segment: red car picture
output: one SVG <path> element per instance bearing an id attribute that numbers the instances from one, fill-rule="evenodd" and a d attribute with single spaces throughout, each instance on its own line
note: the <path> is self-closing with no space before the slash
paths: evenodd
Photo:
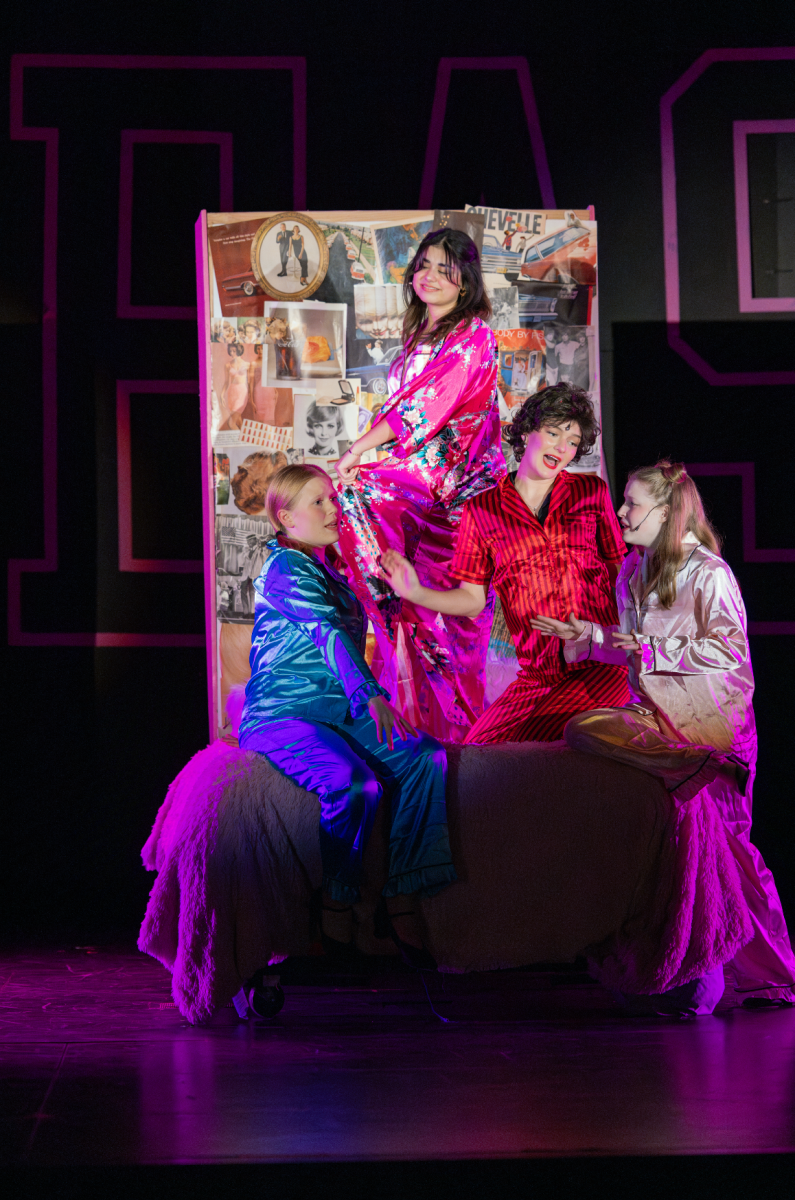
<path id="1" fill-rule="evenodd" d="M 596 236 L 586 228 L 578 225 L 568 227 L 542 237 L 526 249 L 520 270 L 520 277 L 553 282 L 575 282 L 585 285 L 594 285 L 596 280 Z"/>

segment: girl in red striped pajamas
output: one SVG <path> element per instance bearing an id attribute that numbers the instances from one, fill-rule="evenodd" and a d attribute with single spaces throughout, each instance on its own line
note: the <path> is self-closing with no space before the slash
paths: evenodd
<path id="1" fill-rule="evenodd" d="M 422 587 L 412 565 L 396 551 L 386 551 L 381 562 L 393 591 L 413 604 L 444 614 L 475 617 L 484 609 L 490 583 L 499 595 L 506 621 L 516 647 L 520 670 L 517 678 L 467 732 L 467 743 L 558 740 L 570 717 L 594 707 L 625 705 L 628 698 L 627 669 L 621 665 L 590 662 L 566 664 L 558 643 L 533 629 L 530 622 L 540 613 L 566 621 L 572 610 L 585 620 L 615 624 L 617 619 L 614 584 L 626 550 L 605 482 L 594 476 L 568 472 L 565 468 L 582 457 L 594 443 L 599 429 L 588 393 L 567 383 L 542 390 L 523 403 L 508 433 L 519 466 L 516 473 L 466 503 L 450 573 L 461 582 L 457 588 L 441 590 Z"/>

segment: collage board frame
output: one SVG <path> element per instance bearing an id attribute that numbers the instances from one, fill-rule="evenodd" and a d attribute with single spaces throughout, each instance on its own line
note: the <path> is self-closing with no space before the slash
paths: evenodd
<path id="1" fill-rule="evenodd" d="M 596 222 L 593 210 L 510 210 L 468 205 L 459 210 L 202 213 L 196 225 L 196 250 L 202 441 L 202 483 L 209 736 L 234 741 L 226 708 L 230 690 L 247 679 L 255 588 L 272 530 L 263 512 L 268 480 L 275 470 L 290 462 L 317 463 L 335 477 L 335 462 L 376 417 L 394 386 L 389 367 L 399 357 L 403 311 L 403 275 L 425 233 L 446 226 L 465 230 L 477 242 L 494 315 L 490 321 L 497 342 L 499 414 L 504 431 L 516 407 L 541 387 L 566 380 L 589 390 L 600 413 L 600 382 Z M 574 469 L 605 476 L 601 439 Z M 388 456 L 387 449 L 368 452 L 365 462 Z M 506 438 L 502 438 L 509 468 L 515 465 Z"/>

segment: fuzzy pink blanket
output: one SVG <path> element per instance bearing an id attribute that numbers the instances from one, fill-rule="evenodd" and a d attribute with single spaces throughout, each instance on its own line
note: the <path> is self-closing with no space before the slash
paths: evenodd
<path id="1" fill-rule="evenodd" d="M 541 961 L 569 961 L 586 952 L 596 976 L 628 992 L 658 993 L 687 982 L 730 960 L 752 931 L 726 834 L 711 798 L 703 793 L 676 811 L 660 783 L 633 768 L 577 753 L 559 742 L 449 748 L 448 808 L 452 847 L 460 881 L 422 905 L 427 942 L 443 970 L 458 972 L 514 967 Z M 137 944 L 172 971 L 174 1000 L 189 1022 L 201 1022 L 229 1001 L 255 969 L 310 947 L 309 894 L 320 882 L 317 799 L 282 777 L 263 757 L 217 742 L 195 755 L 172 784 L 142 854 L 145 866 L 158 872 Z M 372 916 L 376 897 L 385 879 L 384 822 L 379 818 L 366 855 L 362 900 L 355 912 L 358 944 L 369 953 L 391 953 L 391 945 L 373 937 Z"/>

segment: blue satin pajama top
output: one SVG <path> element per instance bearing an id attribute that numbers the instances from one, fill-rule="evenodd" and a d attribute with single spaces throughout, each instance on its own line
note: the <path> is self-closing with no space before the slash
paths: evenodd
<path id="1" fill-rule="evenodd" d="M 354 719 L 364 715 L 371 697 L 388 694 L 375 680 L 363 657 L 366 635 L 363 608 L 343 577 L 303 551 L 282 545 L 276 537 L 267 543 L 265 564 L 254 585 L 256 596 L 250 662 L 252 674 L 246 688 L 246 699 L 240 727 L 240 743 L 264 721 L 300 717 L 341 724 L 349 711 Z"/>

